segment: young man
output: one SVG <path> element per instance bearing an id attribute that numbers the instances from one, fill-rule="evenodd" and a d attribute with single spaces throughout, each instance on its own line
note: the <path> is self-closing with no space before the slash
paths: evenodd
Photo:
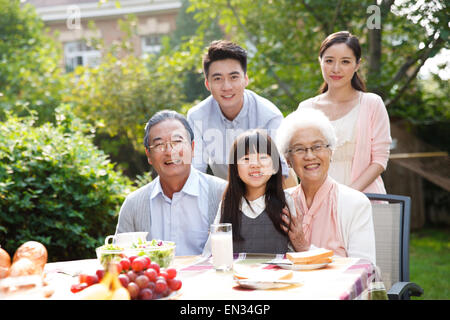
<path id="1" fill-rule="evenodd" d="M 211 92 L 210 96 L 189 110 L 187 114 L 188 121 L 194 131 L 196 141 L 193 165 L 200 171 L 206 172 L 208 164 L 214 175 L 226 179 L 228 175 L 229 151 L 234 140 L 239 134 L 249 129 L 266 129 L 271 137 L 275 139 L 275 133 L 284 117 L 278 108 L 268 100 L 247 89 L 248 82 L 247 67 L 247 53 L 243 48 L 229 41 L 221 40 L 212 42 L 203 60 L 203 67 L 205 78 L 205 86 Z M 284 160 L 282 166 L 284 177 L 288 176 L 288 169 Z"/>
<path id="2" fill-rule="evenodd" d="M 215 217 L 221 197 L 226 185 L 225 180 L 200 172 L 191 166 L 194 147 L 193 132 L 185 118 L 174 111 L 164 110 L 155 114 L 146 125 L 144 141 L 145 149 L 149 164 L 153 166 L 158 175 L 153 181 L 128 195 L 120 209 L 116 233 L 143 231 L 149 232 L 147 239 L 158 239 L 176 242 L 176 255 L 194 255 L 201 254 L 208 237 L 209 226 Z"/>

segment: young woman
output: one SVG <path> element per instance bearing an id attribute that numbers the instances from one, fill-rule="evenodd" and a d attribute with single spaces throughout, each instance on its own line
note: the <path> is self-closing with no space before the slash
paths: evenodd
<path id="1" fill-rule="evenodd" d="M 282 217 L 285 213 L 288 217 L 290 212 L 295 215 L 295 206 L 289 194 L 283 190 L 280 156 L 276 147 L 269 136 L 262 130 L 251 130 L 243 133 L 235 140 L 230 153 L 228 184 L 218 211 L 216 221 L 232 223 L 233 235 L 233 252 L 238 253 L 242 252 L 249 253 L 268 253 L 283 254 L 290 250 L 288 246 L 290 242 L 287 234 L 283 227 L 290 231 L 290 226 L 284 224 Z"/>
<path id="2" fill-rule="evenodd" d="M 387 193 L 380 175 L 386 168 L 389 156 L 391 142 L 389 117 L 381 97 L 372 93 L 367 93 L 364 82 L 357 73 L 361 63 L 361 49 L 358 38 L 346 31 L 341 31 L 330 35 L 323 41 L 319 51 L 319 61 L 324 81 L 320 89 L 321 94 L 300 103 L 298 108 L 311 107 L 323 111 L 331 121 L 336 133 L 338 141 L 330 166 L 329 175 L 338 182 L 363 192 L 380 193 Z"/>

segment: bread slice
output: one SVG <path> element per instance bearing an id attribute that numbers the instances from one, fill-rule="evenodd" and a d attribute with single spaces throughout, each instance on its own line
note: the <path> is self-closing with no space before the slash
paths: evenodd
<path id="1" fill-rule="evenodd" d="M 316 260 L 309 261 L 305 263 L 301 263 L 302 264 L 314 264 L 331 263 L 332 261 L 333 260 L 329 257 L 325 257 L 327 258 L 320 258 Z M 295 263 L 295 264 L 299 264 L 299 263 Z"/>
<path id="2" fill-rule="evenodd" d="M 286 257 L 295 264 L 313 264 L 329 262 L 332 259 L 328 259 L 334 254 L 332 250 L 322 248 L 318 248 L 320 249 L 315 249 L 307 251 L 301 252 L 290 252 L 286 253 Z"/>

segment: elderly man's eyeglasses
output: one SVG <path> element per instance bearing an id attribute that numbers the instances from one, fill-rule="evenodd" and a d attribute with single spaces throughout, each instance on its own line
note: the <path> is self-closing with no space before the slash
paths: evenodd
<path id="1" fill-rule="evenodd" d="M 170 145 L 172 149 L 179 149 L 182 145 L 182 144 L 186 142 L 185 140 L 177 139 L 178 140 L 173 140 L 165 142 L 159 143 L 149 146 L 149 149 L 153 149 L 156 152 L 164 152 L 167 150 L 167 146 Z"/>
<path id="2" fill-rule="evenodd" d="M 304 155 L 309 151 L 307 150 L 311 150 L 313 154 L 317 154 L 324 150 L 330 146 L 329 144 L 316 144 L 312 146 L 307 148 L 303 146 L 295 146 L 287 151 L 289 152 L 289 153 L 297 155 Z"/>

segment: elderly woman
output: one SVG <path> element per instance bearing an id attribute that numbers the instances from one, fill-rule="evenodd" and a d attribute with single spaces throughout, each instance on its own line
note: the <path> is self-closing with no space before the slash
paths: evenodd
<path id="1" fill-rule="evenodd" d="M 296 187 L 289 189 L 294 200 L 297 214 L 291 218 L 291 229 L 288 234 L 295 251 L 307 251 L 311 246 L 330 249 L 338 256 L 366 258 L 375 264 L 375 241 L 372 217 L 371 203 L 363 193 L 339 183 L 332 179 L 328 174 L 332 154 L 336 144 L 336 136 L 332 125 L 323 112 L 312 108 L 302 108 L 288 115 L 283 121 L 277 134 L 277 142 L 280 152 L 284 154 L 288 163 L 294 170 L 302 182 Z M 284 216 L 285 222 L 288 223 L 288 217 Z"/>

